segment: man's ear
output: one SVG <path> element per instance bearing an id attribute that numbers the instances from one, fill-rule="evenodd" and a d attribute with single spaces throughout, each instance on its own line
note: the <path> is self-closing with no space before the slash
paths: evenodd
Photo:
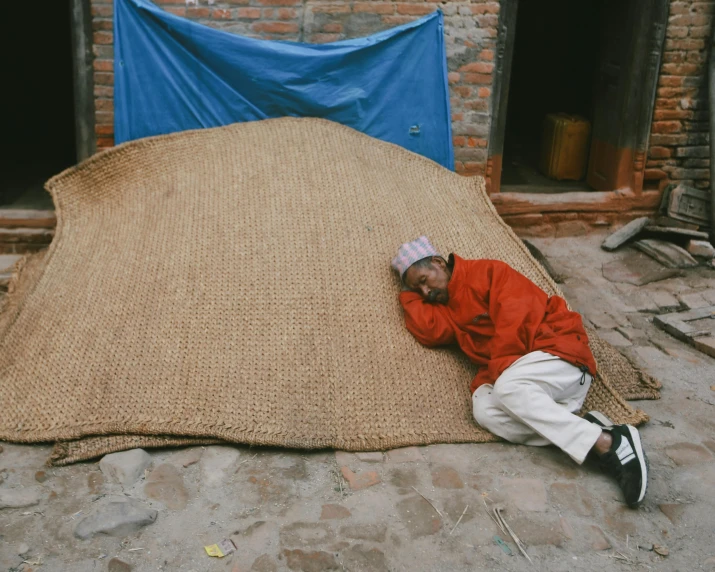
<path id="1" fill-rule="evenodd" d="M 433 256 L 432 259 L 432 263 L 437 266 L 441 268 L 442 270 L 446 271 L 447 267 L 446 261 L 440 256 Z"/>

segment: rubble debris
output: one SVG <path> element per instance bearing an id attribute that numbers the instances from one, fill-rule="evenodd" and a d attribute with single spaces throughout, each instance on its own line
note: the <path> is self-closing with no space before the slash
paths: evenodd
<path id="1" fill-rule="evenodd" d="M 143 476 L 145 470 L 151 463 L 151 456 L 141 448 L 116 453 L 112 453 L 104 456 L 99 463 L 100 469 L 109 482 L 117 483 L 127 487 L 132 485 Z"/>
<path id="2" fill-rule="evenodd" d="M 611 282 L 626 283 L 639 286 L 682 275 L 682 271 L 678 269 L 666 268 L 644 253 L 636 251 L 629 251 L 623 259 L 611 261 L 602 265 L 602 276 Z"/>
<path id="3" fill-rule="evenodd" d="M 691 223 L 684 222 L 667 216 L 659 216 L 654 219 L 651 219 L 651 225 L 655 226 L 666 227 L 672 227 L 680 229 L 695 230 L 699 230 L 699 225 Z"/>
<path id="4" fill-rule="evenodd" d="M 157 510 L 150 509 L 138 502 L 133 500 L 112 502 L 97 509 L 93 514 L 86 517 L 77 524 L 74 533 L 79 539 L 86 540 L 100 534 L 122 537 L 138 530 L 142 527 L 154 523 L 158 514 Z"/>
<path id="5" fill-rule="evenodd" d="M 640 233 L 651 220 L 647 217 L 641 217 L 630 222 L 607 237 L 604 241 L 601 246 L 604 250 L 611 251 L 615 250 Z"/>
<path id="6" fill-rule="evenodd" d="M 654 324 L 675 337 L 690 344 L 703 353 L 715 357 L 715 305 L 674 314 L 654 316 Z"/>
<path id="7" fill-rule="evenodd" d="M 229 539 L 225 539 L 217 544 L 209 545 L 204 547 L 205 551 L 209 556 L 221 558 L 236 551 L 236 547 L 233 542 Z"/>
<path id="8" fill-rule="evenodd" d="M 566 277 L 562 274 L 556 271 L 553 266 L 539 249 L 538 247 L 528 240 L 522 239 L 523 242 L 531 254 L 557 284 L 563 283 Z"/>
<path id="9" fill-rule="evenodd" d="M 662 240 L 652 239 L 644 239 L 633 243 L 633 246 L 650 256 L 668 268 L 688 268 L 697 266 L 698 262 L 684 249 L 678 246 Z"/>
<path id="10" fill-rule="evenodd" d="M 644 228 L 649 233 L 669 235 L 670 234 L 682 237 L 687 237 L 704 240 L 708 240 L 708 233 L 696 230 L 686 229 L 678 227 L 649 225 Z"/>
<path id="11" fill-rule="evenodd" d="M 12 508 L 23 508 L 39 504 L 42 497 L 42 491 L 40 487 L 25 487 L 27 488 L 7 489 L 0 489 L 0 509 Z"/>
<path id="12" fill-rule="evenodd" d="M 711 199 L 709 191 L 699 189 L 682 184 L 679 184 L 670 191 L 667 209 L 668 216 L 678 220 L 703 226 L 709 225 L 710 219 L 710 201 Z"/>
<path id="13" fill-rule="evenodd" d="M 715 248 L 706 240 L 690 240 L 687 245 L 686 250 L 693 256 L 707 259 L 711 259 L 715 258 Z"/>

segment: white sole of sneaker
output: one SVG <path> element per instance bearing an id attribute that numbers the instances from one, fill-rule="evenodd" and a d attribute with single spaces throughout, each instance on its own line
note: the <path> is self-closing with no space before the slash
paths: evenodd
<path id="1" fill-rule="evenodd" d="M 604 427 L 610 427 L 614 425 L 613 421 L 601 413 L 597 411 L 590 411 L 589 414 L 595 419 Z"/>
<path id="2" fill-rule="evenodd" d="M 639 433 L 637 429 L 630 425 L 626 425 L 629 431 L 632 439 L 635 453 L 640 465 L 642 473 L 642 481 L 640 494 L 637 503 L 640 503 L 644 497 L 646 492 L 648 477 L 648 471 L 646 458 L 643 449 Z"/>

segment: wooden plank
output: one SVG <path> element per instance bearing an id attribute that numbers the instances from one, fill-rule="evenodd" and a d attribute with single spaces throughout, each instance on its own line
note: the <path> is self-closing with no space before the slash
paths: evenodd
<path id="1" fill-rule="evenodd" d="M 0 227 L 7 228 L 44 228 L 51 229 L 56 226 L 56 218 L 55 211 L 51 210 L 34 210 L 12 209 L 0 209 Z"/>
<path id="2" fill-rule="evenodd" d="M 646 191 L 639 195 L 629 191 L 616 191 L 612 192 L 574 192 L 547 194 L 513 193 L 499 193 L 489 196 L 500 215 L 511 215 L 536 213 L 541 214 L 553 212 L 626 212 L 638 210 L 645 211 L 656 211 L 660 203 L 660 191 Z"/>

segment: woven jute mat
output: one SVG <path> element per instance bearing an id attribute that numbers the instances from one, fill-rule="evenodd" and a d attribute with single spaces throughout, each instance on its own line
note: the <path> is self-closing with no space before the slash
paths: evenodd
<path id="1" fill-rule="evenodd" d="M 292 447 L 373 450 L 439 442 L 482 442 L 494 439 L 472 420 L 469 383 L 477 370 L 456 350 L 422 348 L 405 329 L 398 299 L 399 283 L 389 264 L 399 244 L 425 233 L 443 253 L 455 252 L 466 258 L 501 258 L 552 295 L 561 292 L 499 216 L 485 193 L 483 179 L 459 176 L 422 157 L 325 120 L 285 118 L 164 136 L 129 143 L 97 155 L 47 182 L 57 208 L 58 226 L 50 250 L 20 261 L 0 317 L 0 439 L 18 442 L 58 441 L 51 461 L 58 465 L 126 448 L 224 442 Z M 643 423 L 645 414 L 630 407 L 623 398 L 657 398 L 657 383 L 631 366 L 616 350 L 590 333 L 600 372 L 584 407 L 598 409 L 620 422 Z"/>

